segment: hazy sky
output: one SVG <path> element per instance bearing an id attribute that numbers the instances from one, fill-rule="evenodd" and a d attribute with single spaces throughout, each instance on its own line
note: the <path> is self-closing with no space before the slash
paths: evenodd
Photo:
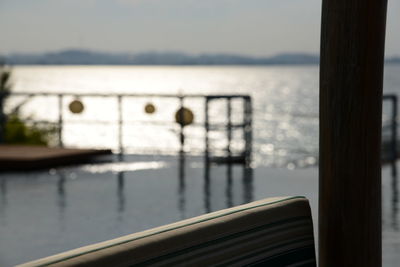
<path id="1" fill-rule="evenodd" d="M 104 51 L 121 52 L 162 51 L 179 51 L 191 53 L 211 53 L 218 52 L 254 55 L 270 55 L 282 52 L 302 52 L 319 53 L 319 40 L 321 0 L 0 0 L 0 53 L 53 51 L 68 48 L 84 48 Z M 387 43 L 386 55 L 400 55 L 400 17 L 400 0 L 389 0 Z"/>

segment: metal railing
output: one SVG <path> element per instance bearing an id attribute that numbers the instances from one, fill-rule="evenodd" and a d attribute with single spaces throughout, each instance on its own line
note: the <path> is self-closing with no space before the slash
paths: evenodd
<path id="1" fill-rule="evenodd" d="M 42 123 L 52 123 L 57 125 L 58 146 L 64 146 L 63 139 L 65 119 L 63 110 L 65 107 L 65 99 L 69 97 L 76 98 L 90 97 L 91 98 L 112 98 L 116 100 L 117 104 L 117 119 L 115 123 L 117 124 L 117 143 L 119 153 L 124 153 L 125 145 L 123 141 L 123 126 L 128 123 L 124 119 L 123 113 L 124 105 L 124 99 L 131 98 L 153 99 L 160 98 L 178 99 L 179 107 L 184 107 L 186 99 L 202 99 L 204 102 L 204 123 L 199 125 L 203 125 L 205 132 L 204 140 L 205 152 L 206 157 L 211 161 L 225 162 L 228 161 L 250 162 L 252 150 L 252 101 L 249 95 L 236 94 L 228 95 L 209 95 L 197 94 L 187 95 L 165 94 L 119 94 L 75 93 L 55 93 L 41 92 L 37 93 L 23 92 L 13 92 L 8 97 L 12 97 L 17 96 L 29 99 L 41 96 L 46 97 L 53 97 L 57 98 L 57 103 L 58 117 L 56 122 L 41 120 L 34 120 L 26 119 L 25 122 Z M 383 96 L 383 101 L 391 103 L 391 109 L 387 125 L 383 125 L 383 133 L 384 137 L 383 144 L 384 160 L 395 160 L 398 156 L 398 143 L 397 139 L 398 99 L 397 95 L 393 94 L 388 94 Z M 209 131 L 218 130 L 226 132 L 227 145 L 224 153 L 216 155 L 210 145 Z M 209 111 L 212 104 L 216 100 L 221 100 L 226 102 L 226 124 L 213 124 Z M 231 148 L 232 131 L 237 128 L 241 128 L 243 132 L 243 139 L 245 147 L 241 153 L 232 153 Z M 242 99 L 244 104 L 243 109 L 243 122 L 238 124 L 232 122 L 232 100 L 237 98 Z M 0 143 L 4 133 L 5 118 L 3 110 L 4 99 L 6 95 L 0 92 Z M 180 124 L 179 129 L 180 150 L 182 153 L 185 142 L 184 125 Z M 107 122 L 101 121 L 95 123 L 104 124 Z M 158 122 L 147 122 L 154 125 Z M 29 100 L 25 100 L 21 102 L 24 104 Z"/>
<path id="2" fill-rule="evenodd" d="M 26 103 L 37 97 L 52 97 L 57 99 L 57 121 L 24 119 L 23 122 L 34 123 L 43 123 L 56 124 L 59 147 L 64 147 L 64 124 L 66 123 L 64 111 L 66 98 L 102 98 L 115 99 L 117 104 L 116 110 L 117 112 L 117 135 L 118 151 L 120 154 L 124 153 L 125 144 L 123 143 L 124 127 L 128 122 L 124 120 L 124 100 L 130 98 L 153 99 L 175 99 L 179 101 L 178 107 L 182 112 L 185 105 L 185 99 L 200 99 L 204 101 L 205 108 L 204 113 L 205 120 L 203 125 L 205 129 L 205 153 L 212 160 L 218 158 L 213 156 L 212 150 L 210 146 L 209 132 L 218 129 L 226 130 L 227 146 L 225 150 L 225 157 L 230 160 L 234 159 L 238 161 L 249 162 L 251 157 L 252 135 L 252 104 L 250 95 L 235 94 L 217 95 L 191 94 L 189 95 L 163 94 L 109 94 L 87 93 L 61 93 L 39 92 L 32 93 L 28 92 L 13 92 L 8 95 L 4 94 L 0 95 L 0 122 L 1 126 L 0 131 L 0 144 L 3 139 L 5 129 L 4 127 L 6 119 L 3 105 L 5 97 L 25 97 L 21 105 Z M 214 124 L 210 121 L 209 106 L 215 100 L 225 100 L 227 104 L 227 125 Z M 232 130 L 237 128 L 243 128 L 243 140 L 245 144 L 244 151 L 234 156 L 231 150 Z M 242 99 L 244 112 L 243 117 L 243 122 L 239 124 L 232 124 L 232 99 Z M 180 152 L 183 152 L 185 141 L 185 136 L 184 132 L 186 124 L 177 122 L 179 128 Z M 153 121 L 148 123 L 153 124 L 158 123 Z M 90 122 L 82 120 L 80 122 Z M 184 114 L 180 114 L 182 118 Z M 106 122 L 102 121 L 100 124 Z"/>

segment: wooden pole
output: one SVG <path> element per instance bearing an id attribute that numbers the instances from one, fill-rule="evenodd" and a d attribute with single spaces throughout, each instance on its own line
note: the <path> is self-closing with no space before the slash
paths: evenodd
<path id="1" fill-rule="evenodd" d="M 321 267 L 332 266 L 382 266 L 381 240 L 381 164 L 380 160 L 382 97 L 384 47 L 387 0 L 323 0 L 322 14 L 320 82 L 320 139 L 319 230 L 319 258 Z"/>

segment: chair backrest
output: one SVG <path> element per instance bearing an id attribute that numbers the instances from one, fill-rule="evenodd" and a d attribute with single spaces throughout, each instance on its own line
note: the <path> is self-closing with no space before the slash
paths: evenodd
<path id="1" fill-rule="evenodd" d="M 117 267 L 130 266 L 213 266 L 217 265 L 234 266 L 316 266 L 312 218 L 308 200 L 303 197 L 281 197 L 267 199 L 207 214 L 168 225 L 73 250 L 20 265 L 24 267 L 43 266 L 113 266 Z"/>

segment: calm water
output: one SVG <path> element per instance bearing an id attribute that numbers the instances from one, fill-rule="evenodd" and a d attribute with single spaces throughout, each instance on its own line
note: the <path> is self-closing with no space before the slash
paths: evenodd
<path id="1" fill-rule="evenodd" d="M 14 69 L 14 90 L 28 92 L 117 93 L 167 93 L 200 94 L 233 93 L 249 94 L 253 97 L 254 119 L 254 169 L 245 169 L 241 166 L 212 166 L 206 170 L 202 156 L 197 156 L 204 148 L 204 129 L 199 125 L 189 126 L 185 131 L 187 140 L 185 148 L 189 155 L 180 159 L 175 152 L 179 150 L 178 128 L 173 121 L 178 101 L 157 99 L 125 99 L 123 105 L 124 120 L 128 122 L 124 128 L 123 139 L 127 151 L 138 155 L 125 157 L 123 162 L 105 163 L 64 168 L 28 173 L 9 173 L 0 175 L 0 266 L 7 266 L 152 227 L 258 199 L 280 195 L 305 195 L 310 199 L 314 217 L 317 218 L 318 171 L 316 167 L 318 146 L 318 67 L 150 67 L 66 66 L 50 67 L 18 67 Z M 84 98 L 85 110 L 81 115 L 69 114 L 68 105 L 73 98 L 64 98 L 63 114 L 66 121 L 63 141 L 66 145 L 81 147 L 110 147 L 117 150 L 116 100 Z M 391 175 L 391 167 L 383 168 L 383 224 L 384 266 L 397 266 L 400 250 L 400 239 L 398 209 L 398 193 Z M 23 114 L 39 119 L 56 121 L 58 116 L 57 99 L 37 97 L 25 104 L 22 110 Z M 385 92 L 400 92 L 400 66 L 387 66 L 385 76 Z M 204 103 L 199 99 L 184 103 L 194 111 L 196 124 L 201 124 L 204 119 Z M 211 110 L 213 122 L 224 122 L 226 107 L 225 103 L 216 103 Z M 217 132 L 211 134 L 216 148 L 224 146 L 225 135 Z M 146 115 L 143 111 L 144 105 L 150 102 L 156 105 L 158 111 L 153 115 Z M 240 121 L 242 116 L 241 103 L 234 103 L 234 120 Z M 238 132 L 233 147 L 239 151 L 242 147 L 241 136 Z M 24 98 L 11 98 L 8 108 L 21 102 Z"/>

